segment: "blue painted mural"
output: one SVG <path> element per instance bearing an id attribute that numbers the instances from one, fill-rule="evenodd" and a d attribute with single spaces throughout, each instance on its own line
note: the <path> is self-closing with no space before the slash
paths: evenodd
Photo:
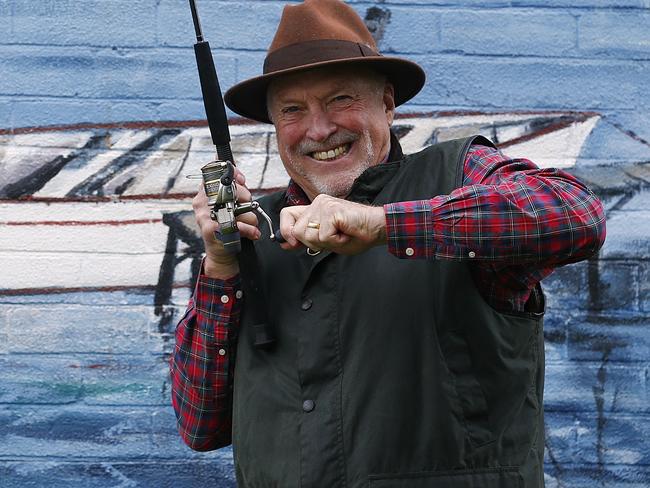
<path id="1" fill-rule="evenodd" d="M 34 486 L 93 487 L 235 486 L 230 449 L 198 454 L 185 447 L 176 433 L 170 402 L 167 362 L 173 343 L 173 328 L 187 302 L 202 248 L 189 207 L 197 182 L 184 178 L 213 157 L 194 66 L 192 25 L 186 2 L 178 0 L 50 1 L 0 0 L 0 387 L 0 487 Z M 649 487 L 650 481 L 650 103 L 645 95 L 650 82 L 650 7 L 645 0 L 605 1 L 414 0 L 351 3 L 362 15 L 384 51 L 415 59 L 427 69 L 427 88 L 402 110 L 394 126 L 407 153 L 433 142 L 479 132 L 491 138 L 509 155 L 529 157 L 544 166 L 561 166 L 590 184 L 607 205 L 608 239 L 599 257 L 560 269 L 544 283 L 550 306 L 546 326 L 547 379 L 545 408 L 547 413 L 546 479 L 548 487 Z M 211 42 L 224 87 L 256 73 L 285 1 L 204 1 L 200 1 L 205 34 Z M 272 127 L 233 119 L 232 133 L 235 156 L 257 194 L 274 190 L 288 181 L 275 149 Z"/>

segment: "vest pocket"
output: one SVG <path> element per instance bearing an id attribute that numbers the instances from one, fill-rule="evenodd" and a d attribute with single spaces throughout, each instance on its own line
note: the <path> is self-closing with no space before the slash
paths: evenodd
<path id="1" fill-rule="evenodd" d="M 369 488 L 487 488 L 519 488 L 523 486 L 523 481 L 516 467 L 494 468 L 470 470 L 457 470 L 441 472 L 421 472 L 401 474 L 369 475 Z"/>
<path id="2" fill-rule="evenodd" d="M 440 347 L 451 376 L 456 396 L 453 400 L 459 406 L 462 413 L 464 424 L 468 434 L 470 443 L 475 447 L 479 447 L 494 441 L 489 422 L 489 408 L 482 388 L 474 373 L 474 368 L 468 346 L 464 338 L 458 332 L 450 332 L 440 339 Z"/>

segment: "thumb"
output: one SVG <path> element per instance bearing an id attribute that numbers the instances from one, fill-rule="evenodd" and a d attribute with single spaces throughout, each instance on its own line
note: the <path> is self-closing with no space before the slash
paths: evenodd
<path id="1" fill-rule="evenodd" d="M 296 246 L 300 243 L 293 235 L 293 229 L 297 221 L 304 212 L 307 206 L 295 205 L 297 206 L 286 207 L 281 210 L 280 215 L 280 231 L 286 242 L 292 246 Z"/>

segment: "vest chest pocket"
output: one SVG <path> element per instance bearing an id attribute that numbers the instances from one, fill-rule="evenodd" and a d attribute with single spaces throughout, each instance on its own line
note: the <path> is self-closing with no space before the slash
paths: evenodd
<path id="1" fill-rule="evenodd" d="M 369 475 L 369 488 L 489 488 L 523 488 L 523 481 L 516 467 L 508 467 L 506 468 L 497 468 L 470 470 L 459 470 L 439 472 L 422 472 L 402 474 Z"/>

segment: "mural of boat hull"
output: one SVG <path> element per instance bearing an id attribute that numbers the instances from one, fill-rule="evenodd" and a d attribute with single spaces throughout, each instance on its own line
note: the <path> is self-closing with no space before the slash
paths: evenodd
<path id="1" fill-rule="evenodd" d="M 197 188 L 197 181 L 184 176 L 200 173 L 199 168 L 215 156 L 207 127 L 190 122 L 160 124 L 135 123 L 95 127 L 84 126 L 22 130 L 0 135 L 0 225 L 4 226 L 0 239 L 0 266 L 7 271 L 0 286 L 0 294 L 51 293 L 55 291 L 180 286 L 189 282 L 192 266 L 181 259 L 171 264 L 165 257 L 171 246 L 179 255 L 201 251 L 192 222 L 183 213 L 191 208 L 190 201 Z M 410 115 L 398 118 L 394 126 L 406 153 L 413 153 L 431 143 L 481 133 L 496 142 L 511 157 L 529 157 L 542 166 L 573 167 L 585 142 L 600 116 L 593 113 L 443 114 Z M 232 124 L 233 152 L 239 166 L 246 175 L 249 187 L 258 194 L 282 188 L 289 182 L 278 155 L 272 125 L 241 122 Z M 29 256 L 20 267 L 12 265 L 22 255 Z M 173 283 L 160 283 L 161 275 L 173 279 Z M 169 243 L 171 233 L 179 242 Z M 167 269 L 172 264 L 174 273 Z"/>

